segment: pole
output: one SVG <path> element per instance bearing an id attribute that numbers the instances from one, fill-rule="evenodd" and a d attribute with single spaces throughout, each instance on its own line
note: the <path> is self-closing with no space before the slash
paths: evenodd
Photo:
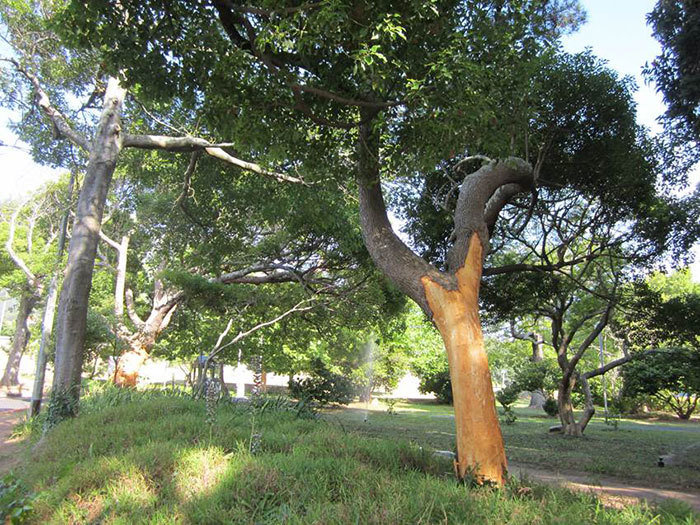
<path id="1" fill-rule="evenodd" d="M 606 381 L 605 374 L 602 374 L 601 379 L 603 391 L 604 407 L 604 411 L 605 421 L 608 422 L 608 409 L 607 394 Z M 604 359 L 603 337 L 602 332 L 599 335 L 599 341 L 600 363 L 601 367 L 605 366 Z"/>

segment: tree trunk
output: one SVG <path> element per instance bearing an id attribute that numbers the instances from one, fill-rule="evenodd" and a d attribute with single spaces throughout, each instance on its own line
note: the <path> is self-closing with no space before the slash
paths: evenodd
<path id="1" fill-rule="evenodd" d="M 84 183 L 80 193 L 68 254 L 68 260 L 59 302 L 56 336 L 56 356 L 53 395 L 65 397 L 69 402 L 61 405 L 71 407 L 56 414 L 60 418 L 71 416 L 75 414 L 79 397 L 84 351 L 88 304 L 99 234 L 107 194 L 121 148 L 120 116 L 125 92 L 114 78 L 110 77 L 105 96 L 103 110 L 92 145 Z"/>
<path id="2" fill-rule="evenodd" d="M 561 432 L 566 435 L 581 437 L 582 431 L 580 425 L 576 422 L 571 395 L 576 381 L 573 375 L 569 372 L 565 372 L 560 385 L 557 398 L 559 415 L 562 427 Z"/>
<path id="3" fill-rule="evenodd" d="M 448 255 L 448 271 L 442 272 L 419 257 L 395 234 L 389 221 L 380 183 L 380 130 L 372 109 L 362 108 L 357 153 L 357 176 L 359 193 L 360 221 L 364 243 L 377 266 L 400 290 L 414 300 L 433 321 L 441 332 L 448 355 L 454 400 L 458 459 L 456 470 L 458 477 L 472 476 L 479 482 L 486 481 L 501 485 L 505 482 L 507 462 L 495 406 L 490 374 L 484 348 L 478 312 L 478 294 L 485 248 L 488 244 L 489 232 L 495 223 L 499 213 L 510 197 L 527 189 L 534 181 L 533 167 L 520 159 L 510 158 L 503 161 L 488 161 L 479 170 L 466 176 L 460 187 L 455 213 L 454 241 Z"/>
<path id="4" fill-rule="evenodd" d="M 133 387 L 137 386 L 140 370 L 148 358 L 150 349 L 144 346 L 139 344 L 125 352 L 120 356 L 117 362 L 114 377 L 114 381 L 115 385 L 125 387 Z"/>
<path id="5" fill-rule="evenodd" d="M 533 336 L 532 345 L 532 352 L 531 361 L 534 363 L 542 362 L 544 358 L 543 348 L 544 344 L 544 340 L 541 334 L 535 332 L 531 335 Z M 536 390 L 531 393 L 529 408 L 539 409 L 543 409 L 546 399 L 543 390 Z"/>
<path id="6" fill-rule="evenodd" d="M 39 298 L 28 291 L 22 293 L 17 314 L 15 329 L 12 345 L 10 349 L 4 373 L 0 382 L 0 386 L 13 387 L 19 385 L 19 371 L 21 360 L 26 348 L 30 334 L 28 327 L 28 319 Z"/>
<path id="7" fill-rule="evenodd" d="M 64 253 L 69 213 L 68 205 L 72 199 L 76 171 L 72 169 L 68 186 L 66 205 L 66 210 L 61 220 L 56 258 L 56 263 L 53 270 L 53 274 L 48 291 L 42 323 L 42 328 L 40 346 L 37 356 L 36 368 L 34 380 L 32 398 L 30 408 L 30 416 L 34 417 L 40 412 L 44 389 L 46 368 L 48 359 L 48 351 L 53 330 L 58 292 L 59 267 Z"/>
<path id="8" fill-rule="evenodd" d="M 482 247 L 477 235 L 473 234 L 465 265 L 457 272 L 458 290 L 449 290 L 427 277 L 422 278 L 427 299 L 433 314 L 433 319 L 441 334 L 447 350 L 452 387 L 456 429 L 457 457 L 456 469 L 460 478 L 475 476 L 479 482 L 488 481 L 500 484 L 505 482 L 507 471 L 507 462 L 497 414 L 488 362 L 483 342 L 482 331 L 478 313 L 478 294 L 482 268 Z"/>

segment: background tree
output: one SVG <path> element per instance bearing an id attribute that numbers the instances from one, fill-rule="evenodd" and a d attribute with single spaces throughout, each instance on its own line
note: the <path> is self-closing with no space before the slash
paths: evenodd
<path id="1" fill-rule="evenodd" d="M 674 411 L 680 419 L 688 420 L 697 407 L 700 396 L 700 353 L 697 349 L 681 348 L 670 348 L 647 354 L 635 360 L 623 369 L 624 386 L 623 395 L 632 397 L 642 395 L 652 396 L 661 402 L 665 406 Z"/>
<path id="2" fill-rule="evenodd" d="M 647 16 L 648 23 L 652 28 L 653 34 L 662 46 L 662 53 L 646 66 L 645 73 L 663 95 L 667 108 L 663 120 L 666 132 L 670 134 L 673 144 L 681 148 L 685 147 L 691 151 L 691 162 L 696 162 L 699 158 L 698 142 L 700 138 L 700 54 L 697 43 L 700 38 L 700 6 L 694 0 L 659 0 L 652 11 Z"/>

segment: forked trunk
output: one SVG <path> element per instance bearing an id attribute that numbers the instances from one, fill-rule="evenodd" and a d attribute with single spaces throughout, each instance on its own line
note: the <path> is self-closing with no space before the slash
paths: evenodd
<path id="1" fill-rule="evenodd" d="M 559 415 L 562 427 L 561 432 L 566 435 L 581 437 L 583 430 L 577 422 L 575 418 L 573 405 L 571 396 L 575 383 L 575 378 L 565 375 L 560 384 L 557 397 Z"/>
<path id="2" fill-rule="evenodd" d="M 485 481 L 504 484 L 507 472 L 507 463 L 502 436 L 499 425 L 488 362 L 483 342 L 481 325 L 478 313 L 478 294 L 482 268 L 482 247 L 477 235 L 473 235 L 465 264 L 457 273 L 458 288 L 450 291 L 426 276 L 422 280 L 428 302 L 433 314 L 433 319 L 443 338 L 448 357 L 453 396 L 456 429 L 457 457 L 456 470 L 461 479 L 473 476 L 480 483 Z"/>
<path id="3" fill-rule="evenodd" d="M 38 299 L 38 298 L 29 292 L 25 292 L 21 297 L 17 315 L 14 335 L 4 373 L 0 381 L 0 385 L 7 387 L 13 387 L 19 385 L 19 371 L 21 360 L 26 348 L 29 338 L 28 319 Z"/>

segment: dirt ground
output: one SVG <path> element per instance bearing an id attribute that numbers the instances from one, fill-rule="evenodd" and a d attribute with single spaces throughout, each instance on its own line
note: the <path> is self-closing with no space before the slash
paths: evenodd
<path id="1" fill-rule="evenodd" d="M 521 479 L 531 480 L 535 482 L 558 485 L 574 490 L 594 493 L 607 505 L 615 507 L 622 507 L 629 503 L 644 500 L 651 502 L 659 502 L 665 499 L 671 498 L 683 501 L 688 504 L 698 512 L 700 512 L 700 491 L 664 489 L 645 487 L 634 484 L 629 484 L 613 479 L 596 477 L 594 483 L 586 473 L 566 472 L 553 472 L 541 470 L 524 465 L 520 465 L 511 463 L 508 470 L 517 477 Z"/>
<path id="2" fill-rule="evenodd" d="M 24 409 L 0 409 L 0 476 L 4 475 L 17 466 L 20 460 L 20 453 L 22 449 L 22 445 L 20 441 L 11 439 L 12 429 L 21 419 L 26 412 Z"/>

